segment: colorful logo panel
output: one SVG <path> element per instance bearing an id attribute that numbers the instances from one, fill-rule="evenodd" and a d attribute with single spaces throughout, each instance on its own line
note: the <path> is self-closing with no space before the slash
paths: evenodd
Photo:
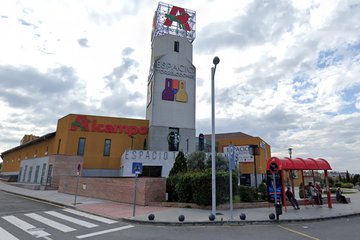
<path id="1" fill-rule="evenodd" d="M 187 102 L 188 100 L 188 95 L 186 91 L 186 85 L 184 80 L 179 80 L 167 78 L 165 80 L 165 87 L 162 93 L 162 100 L 170 101 Z"/>

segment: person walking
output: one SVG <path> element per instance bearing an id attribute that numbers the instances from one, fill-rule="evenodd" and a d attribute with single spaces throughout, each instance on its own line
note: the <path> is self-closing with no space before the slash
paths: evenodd
<path id="1" fill-rule="evenodd" d="M 287 187 L 286 196 L 289 201 L 292 205 L 295 210 L 299 210 L 300 209 L 298 203 L 298 202 L 294 196 L 294 194 L 290 191 L 290 187 Z"/>

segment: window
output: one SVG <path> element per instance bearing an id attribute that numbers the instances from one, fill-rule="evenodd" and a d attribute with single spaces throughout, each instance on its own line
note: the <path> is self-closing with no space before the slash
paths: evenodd
<path id="1" fill-rule="evenodd" d="M 112 139 L 105 139 L 104 148 L 104 156 L 110 156 L 111 140 Z"/>
<path id="2" fill-rule="evenodd" d="M 161 177 L 162 170 L 162 166 L 143 166 L 143 169 L 142 174 L 138 175 L 141 177 Z"/>
<path id="3" fill-rule="evenodd" d="M 84 156 L 85 146 L 86 139 L 84 138 L 79 138 L 78 146 L 77 155 L 80 156 Z"/>
<path id="4" fill-rule="evenodd" d="M 169 130 L 168 137 L 167 135 L 168 147 L 168 151 L 178 151 L 179 147 L 180 137 L 179 132 L 179 128 L 174 128 L 170 127 Z"/>
<path id="5" fill-rule="evenodd" d="M 175 52 L 179 52 L 179 43 L 180 42 L 176 41 L 174 43 L 174 50 Z"/>

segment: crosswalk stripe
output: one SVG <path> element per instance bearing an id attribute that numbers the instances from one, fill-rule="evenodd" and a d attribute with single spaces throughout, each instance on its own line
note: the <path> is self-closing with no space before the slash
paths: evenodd
<path id="1" fill-rule="evenodd" d="M 98 225 L 88 222 L 75 218 L 69 216 L 53 211 L 46 211 L 45 213 L 61 219 L 77 224 L 83 226 L 87 228 L 91 228 L 99 226 Z"/>
<path id="2" fill-rule="evenodd" d="M 96 236 L 112 232 L 119 231 L 127 229 L 134 227 L 133 225 L 126 225 L 128 226 L 117 227 L 119 228 L 110 229 L 102 231 L 92 233 L 78 236 L 76 238 L 80 239 Z"/>
<path id="3" fill-rule="evenodd" d="M 3 216 L 5 217 L 1 217 L 5 220 L 19 228 L 28 233 L 31 235 L 35 236 L 37 238 L 44 237 L 52 235 L 42 230 L 38 229 L 34 226 L 14 216 Z"/>
<path id="4" fill-rule="evenodd" d="M 81 216 L 94 220 L 105 223 L 110 224 L 117 223 L 117 221 L 116 221 L 102 217 L 101 217 L 94 215 L 90 214 L 75 210 L 71 209 L 64 209 L 62 210 L 76 215 Z"/>
<path id="5" fill-rule="evenodd" d="M 2 239 L 11 240 L 20 240 L 14 236 L 2 228 L 0 226 L 0 235 Z"/>
<path id="6" fill-rule="evenodd" d="M 35 213 L 31 213 L 29 214 L 25 214 L 25 216 L 27 216 L 33 219 L 49 226 L 56 229 L 61 231 L 64 232 L 69 232 L 77 230 L 75 229 L 60 223 L 47 218 L 41 216 Z"/>

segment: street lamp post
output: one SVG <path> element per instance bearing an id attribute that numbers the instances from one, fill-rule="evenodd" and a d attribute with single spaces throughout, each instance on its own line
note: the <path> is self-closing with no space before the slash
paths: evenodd
<path id="1" fill-rule="evenodd" d="M 214 67 L 211 68 L 211 102 L 212 108 L 211 115 L 212 127 L 211 146 L 212 166 L 212 213 L 215 217 L 216 215 L 216 171 L 215 152 L 215 89 L 214 91 L 215 83 L 214 81 L 216 69 L 217 64 L 219 64 L 220 60 L 216 55 L 213 60 Z"/>
<path id="2" fill-rule="evenodd" d="M 293 170 L 290 170 L 290 178 L 292 190 L 292 193 L 295 194 L 294 191 L 293 175 Z M 290 159 L 292 162 L 292 147 L 289 147 L 288 150 Z"/>
<path id="3" fill-rule="evenodd" d="M 288 148 L 288 152 L 289 152 L 290 159 L 292 159 L 292 148 L 290 148 L 292 147 Z"/>
<path id="4" fill-rule="evenodd" d="M 258 193 L 257 175 L 257 169 L 256 160 L 255 156 L 258 155 L 259 155 L 259 149 L 258 145 L 254 144 L 249 145 L 250 149 L 251 147 L 253 157 L 254 159 L 254 173 L 255 183 L 256 193 Z"/>

